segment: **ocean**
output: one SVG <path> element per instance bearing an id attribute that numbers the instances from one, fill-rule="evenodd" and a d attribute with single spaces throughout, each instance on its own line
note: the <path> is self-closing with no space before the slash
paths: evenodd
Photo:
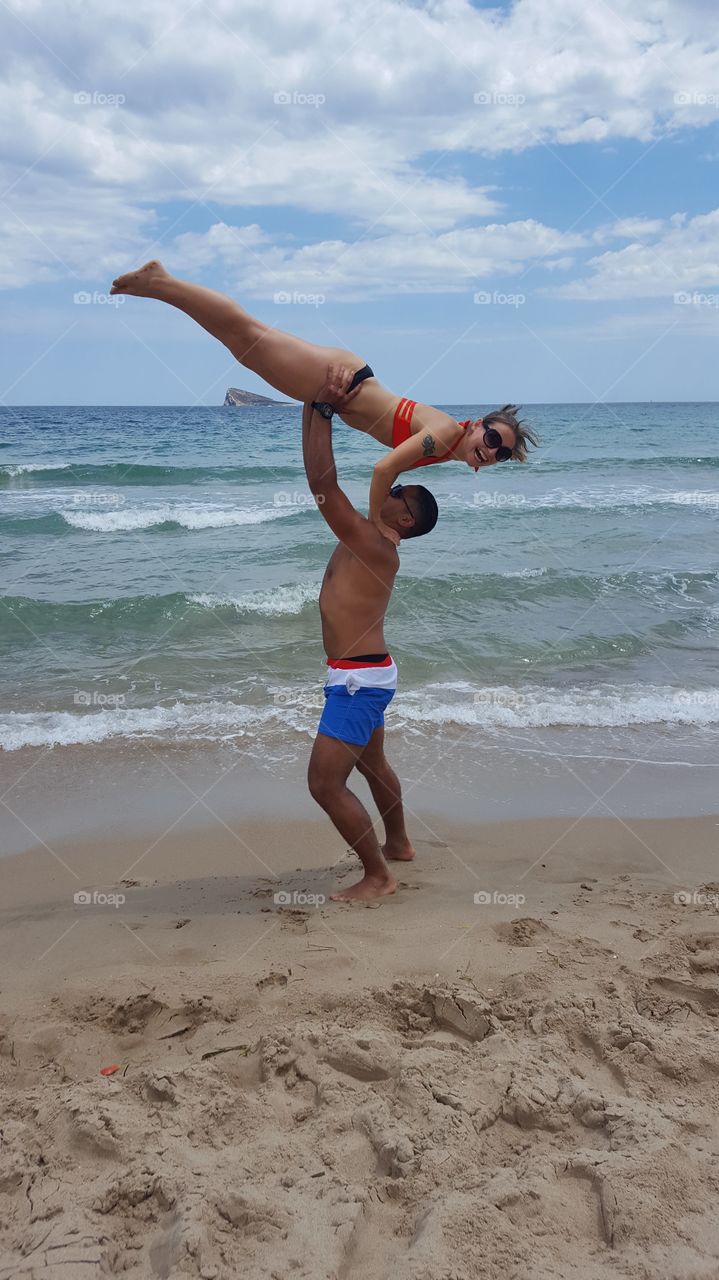
<path id="1" fill-rule="evenodd" d="M 323 662 L 316 596 L 334 542 L 307 492 L 302 468 L 299 407 L 254 408 L 4 408 L 0 410 L 0 745 L 5 751 L 132 742 L 218 743 L 247 752 L 272 776 L 306 757 L 322 704 Z M 471 781 L 471 764 L 493 750 L 705 765 L 719 757 L 719 537 L 719 413 L 716 404 L 526 405 L 544 444 L 526 465 L 504 464 L 475 474 L 453 462 L 420 473 L 439 501 L 440 520 L 432 536 L 405 544 L 385 632 L 399 669 L 399 691 L 388 713 L 389 738 L 407 756 L 430 763 L 446 748 Z M 362 509 L 379 445 L 338 423 L 334 443 L 340 481 Z M 478 415 L 483 406 L 442 406 L 459 419 Z"/>

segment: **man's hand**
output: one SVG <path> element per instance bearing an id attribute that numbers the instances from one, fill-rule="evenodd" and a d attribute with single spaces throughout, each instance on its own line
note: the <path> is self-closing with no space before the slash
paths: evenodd
<path id="1" fill-rule="evenodd" d="M 352 391 L 347 390 L 354 375 L 353 371 L 344 366 L 329 365 L 325 383 L 314 398 L 318 402 L 331 403 L 337 412 L 344 413 L 362 388 L 362 383 Z"/>

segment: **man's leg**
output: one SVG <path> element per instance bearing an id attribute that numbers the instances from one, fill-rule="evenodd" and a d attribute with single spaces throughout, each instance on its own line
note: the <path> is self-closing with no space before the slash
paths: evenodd
<path id="1" fill-rule="evenodd" d="M 257 374 L 282 395 L 305 402 L 311 401 L 325 382 L 328 364 L 340 364 L 355 372 L 363 366 L 364 361 L 353 353 L 339 348 L 318 346 L 271 327 L 258 320 L 227 296 L 206 287 L 180 280 L 170 275 L 158 261 L 153 260 L 138 270 L 119 277 L 113 282 L 111 292 L 151 298 L 163 301 L 183 311 L 227 347 L 239 362 Z"/>
<path id="2" fill-rule="evenodd" d="M 401 790 L 399 779 L 387 760 L 384 751 L 384 727 L 380 726 L 375 731 L 367 746 L 358 757 L 356 767 L 366 779 L 384 824 L 386 840 L 382 850 L 386 859 L 411 861 L 415 856 L 415 851 L 406 832 Z"/>
<path id="3" fill-rule="evenodd" d="M 396 890 L 397 884 L 388 867 L 375 835 L 370 816 L 356 795 L 347 788 L 347 780 L 363 748 L 319 733 L 315 740 L 308 769 L 308 784 L 312 796 L 328 815 L 343 838 L 358 855 L 363 865 L 365 874 L 361 882 L 330 895 L 334 901 L 369 900 L 391 894 Z"/>

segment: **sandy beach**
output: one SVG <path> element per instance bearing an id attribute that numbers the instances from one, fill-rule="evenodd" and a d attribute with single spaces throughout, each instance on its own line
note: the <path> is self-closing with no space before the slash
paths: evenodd
<path id="1" fill-rule="evenodd" d="M 715 862 L 717 819 L 540 819 L 461 827 L 429 816 L 413 820 L 417 862 L 401 868 L 401 891 L 373 909 L 321 902 L 331 887 L 356 875 L 328 823 L 255 820 L 236 827 L 53 846 L 4 859 L 2 1046 L 3 1097 L 1 1277 L 59 1278 L 94 1275 L 315 1280 L 501 1280 L 710 1279 L 719 1271 L 716 1217 L 719 922 Z"/>

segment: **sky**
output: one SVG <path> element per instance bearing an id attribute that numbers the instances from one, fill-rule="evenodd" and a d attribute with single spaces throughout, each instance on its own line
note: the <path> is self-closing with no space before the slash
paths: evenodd
<path id="1" fill-rule="evenodd" d="M 266 393 L 268 388 L 185 316 L 155 301 L 108 297 L 112 277 L 156 256 L 174 273 L 228 292 L 267 322 L 321 344 L 351 348 L 398 394 L 436 403 L 719 400 L 716 351 L 719 325 L 719 13 L 714 0 L 522 0 L 500 5 L 444 0 L 144 0 L 138 10 L 119 0 L 3 0 L 0 10 L 0 188 L 0 404 L 218 404 L 229 385 Z"/>

